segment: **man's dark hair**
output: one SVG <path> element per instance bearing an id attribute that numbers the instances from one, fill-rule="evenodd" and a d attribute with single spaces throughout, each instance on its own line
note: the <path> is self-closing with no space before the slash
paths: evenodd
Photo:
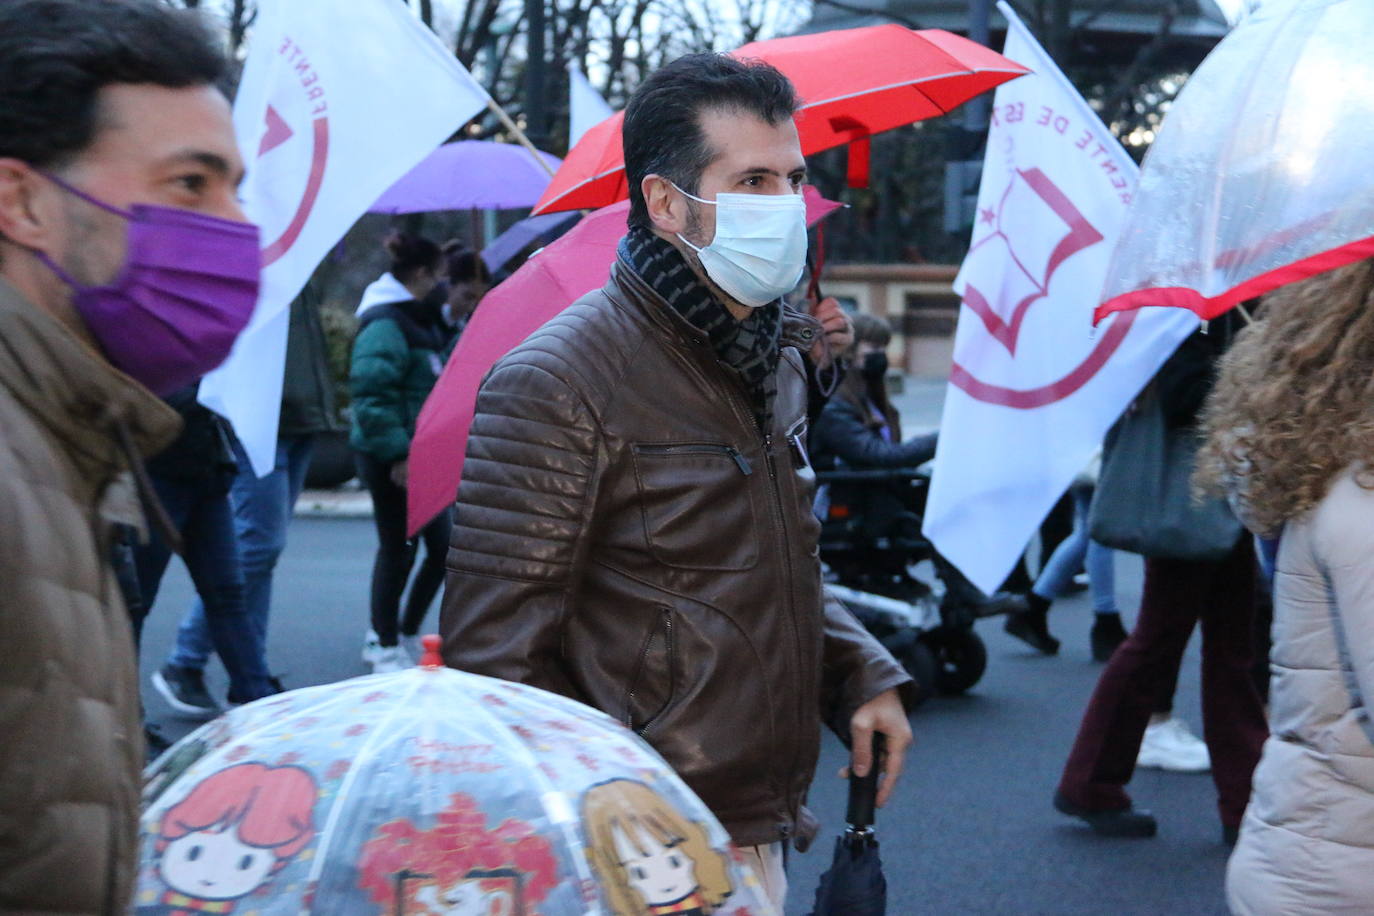
<path id="1" fill-rule="evenodd" d="M 702 133 L 701 114 L 708 110 L 736 111 L 753 115 L 769 124 L 776 125 L 793 116 L 800 104 L 790 80 L 772 66 L 760 61 L 740 61 L 722 54 L 702 53 L 683 56 L 650 75 L 634 94 L 626 109 L 622 131 L 625 168 L 631 204 L 629 224 L 648 228 L 650 221 L 640 184 L 646 175 L 657 174 L 670 180 L 689 193 L 697 193 L 700 176 L 717 155 Z"/>
<path id="2" fill-rule="evenodd" d="M 173 89 L 212 84 L 224 89 L 229 67 L 218 43 L 195 12 L 173 9 L 157 0 L 5 0 L 0 3 L 0 157 L 15 157 L 40 168 L 61 164 L 90 146 L 97 132 L 97 92 L 112 84 L 152 84 Z"/>

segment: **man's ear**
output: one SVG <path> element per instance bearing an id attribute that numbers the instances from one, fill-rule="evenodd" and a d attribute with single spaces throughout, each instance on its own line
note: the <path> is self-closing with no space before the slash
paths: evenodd
<path id="1" fill-rule="evenodd" d="M 650 221 L 654 228 L 669 235 L 674 235 L 684 232 L 688 223 L 687 200 L 676 191 L 669 180 L 658 175 L 651 174 L 645 176 L 641 182 L 641 188 Z"/>
<path id="2" fill-rule="evenodd" d="M 26 248 L 47 251 L 53 244 L 52 226 L 43 217 L 43 209 L 36 200 L 38 176 L 21 160 L 0 157 L 0 236 L 12 243 Z"/>

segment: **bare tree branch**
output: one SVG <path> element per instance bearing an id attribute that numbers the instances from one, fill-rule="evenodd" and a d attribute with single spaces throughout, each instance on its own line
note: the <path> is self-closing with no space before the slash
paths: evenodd
<path id="1" fill-rule="evenodd" d="M 815 0 L 816 6 L 827 6 L 856 15 L 875 16 L 887 19 L 911 29 L 922 29 L 921 25 L 908 17 L 893 12 L 883 8 L 872 8 L 846 2 L 842 0 Z"/>
<path id="2" fill-rule="evenodd" d="M 1172 0 L 1161 14 L 1159 29 L 1151 41 L 1141 47 L 1129 66 L 1109 92 L 1103 97 L 1101 110 L 1107 123 L 1117 119 L 1118 114 L 1127 106 L 1154 63 L 1171 44 L 1173 23 L 1178 13 L 1178 3 Z"/>

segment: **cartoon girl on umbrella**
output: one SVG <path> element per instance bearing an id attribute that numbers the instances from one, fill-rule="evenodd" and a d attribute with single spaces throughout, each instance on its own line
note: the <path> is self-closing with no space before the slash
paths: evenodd
<path id="1" fill-rule="evenodd" d="M 710 916 L 732 892 L 725 856 L 711 846 L 705 826 L 686 818 L 646 784 L 634 780 L 615 779 L 592 786 L 582 798 L 582 821 L 588 840 L 588 857 L 616 916 Z"/>
<path id="2" fill-rule="evenodd" d="M 315 835 L 312 814 L 318 791 L 313 775 L 299 767 L 243 763 L 220 770 L 196 785 L 186 797 L 166 811 L 161 819 L 157 843 L 159 875 L 169 888 L 154 907 L 141 907 L 139 912 L 178 916 L 231 913 L 239 901 L 262 886 L 308 845 Z"/>

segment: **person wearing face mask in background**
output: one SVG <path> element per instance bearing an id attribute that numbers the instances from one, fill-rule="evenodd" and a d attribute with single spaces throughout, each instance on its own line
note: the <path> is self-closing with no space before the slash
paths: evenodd
<path id="1" fill-rule="evenodd" d="M 414 663 L 420 655 L 418 629 L 443 580 L 443 565 L 452 516 L 448 509 L 429 523 L 414 540 L 406 537 L 406 492 L 409 450 L 419 412 L 440 374 L 454 340 L 441 312 L 449 291 L 441 279 L 443 260 L 440 248 L 429 239 L 397 231 L 384 244 L 393 261 L 387 276 L 399 285 L 398 299 L 360 309 L 361 321 L 353 347 L 350 374 L 353 422 L 349 440 L 357 455 L 359 474 L 371 494 L 379 543 L 371 584 L 371 628 L 365 639 L 363 657 L 376 673 L 398 671 Z M 426 552 L 410 588 L 403 617 L 399 609 L 421 540 Z"/>
<path id="2" fill-rule="evenodd" d="M 833 398 L 824 406 L 809 439 L 817 469 L 826 470 L 845 468 L 857 470 L 913 468 L 933 459 L 939 435 L 935 431 L 903 440 L 899 415 L 888 399 L 886 380 L 889 365 L 886 350 L 893 334 L 886 320 L 867 313 L 853 316 L 854 338 L 852 365 Z M 988 598 L 938 554 L 932 560 L 945 588 L 944 602 L 981 617 L 1017 612 L 1025 608 L 1025 598 L 1002 591 Z M 847 486 L 888 486 L 883 480 Z M 894 500 L 903 499 L 894 493 Z"/>
<path id="3" fill-rule="evenodd" d="M 116 521 L 144 531 L 150 526 L 175 544 L 176 534 L 152 491 L 142 462 L 174 440 L 181 422 L 159 399 L 217 367 L 252 314 L 259 280 L 259 238 L 234 199 L 243 170 L 235 142 L 230 107 L 220 88 L 229 66 L 198 17 L 152 0 L 8 0 L 0 6 L 0 521 L 0 736 L 0 912 L 122 913 L 128 911 L 135 868 L 143 746 L 132 630 L 111 564 Z"/>
<path id="4" fill-rule="evenodd" d="M 853 316 L 854 338 L 851 366 L 835 395 L 826 405 L 810 436 L 817 468 L 828 469 L 842 465 L 857 469 L 902 468 L 919 466 L 934 457 L 938 436 L 936 432 L 916 436 L 903 441 L 898 413 L 889 403 L 886 385 L 888 366 L 886 348 L 891 338 L 891 327 L 882 319 L 866 313 Z"/>
<path id="5" fill-rule="evenodd" d="M 447 299 L 443 307 L 444 320 L 456 336 L 460 335 L 491 284 L 490 275 L 479 254 L 456 239 L 445 243 L 443 247 L 444 263 L 443 272 L 448 291 Z"/>
<path id="6" fill-rule="evenodd" d="M 623 142 L 631 201 L 629 226 L 607 285 L 576 302 L 496 364 L 481 386 L 467 446 L 441 620 L 445 660 L 453 667 L 550 689 L 605 711 L 645 738 L 705 801 L 754 865 L 779 909 L 784 896 L 783 845 L 807 847 L 817 824 L 803 805 L 816 764 L 822 715 L 853 743 L 852 763 L 860 774 L 881 766 L 880 805 L 891 793 L 912 735 L 900 697 L 911 678 L 844 608 L 824 599 L 816 550 L 819 525 L 811 512 L 814 479 L 805 447 L 815 355 L 825 327 L 783 303 L 803 273 L 808 243 L 802 189 L 806 167 L 793 118 L 798 102 L 788 79 L 767 64 L 697 53 L 668 64 L 642 83 L 625 112 Z M 888 755 L 874 762 L 871 737 L 886 733 Z"/>

